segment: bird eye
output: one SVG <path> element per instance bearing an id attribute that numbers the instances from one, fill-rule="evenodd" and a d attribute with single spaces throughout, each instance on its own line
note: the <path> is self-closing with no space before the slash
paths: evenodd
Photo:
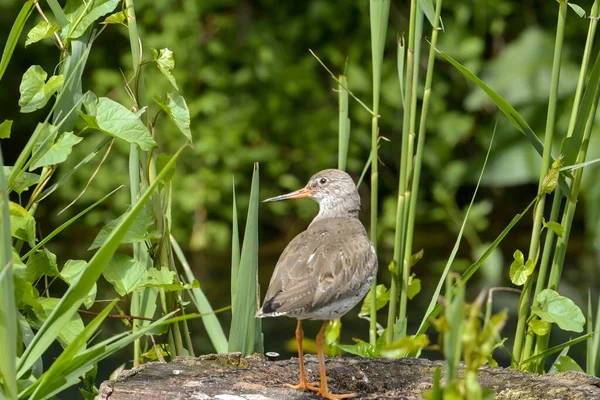
<path id="1" fill-rule="evenodd" d="M 323 185 L 327 183 L 328 180 L 325 178 L 321 178 L 319 181 L 319 183 Z"/>

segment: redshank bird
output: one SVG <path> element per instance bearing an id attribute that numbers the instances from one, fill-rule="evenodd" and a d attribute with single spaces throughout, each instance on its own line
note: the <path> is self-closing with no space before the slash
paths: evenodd
<path id="1" fill-rule="evenodd" d="M 356 394 L 333 394 L 328 391 L 323 350 L 325 332 L 329 322 L 342 316 L 352 309 L 367 293 L 376 274 L 378 263 L 376 253 L 359 218 L 360 200 L 356 185 L 346 172 L 335 169 L 327 169 L 313 175 L 305 187 L 293 192 L 264 200 L 270 202 L 308 197 L 318 202 L 319 212 L 307 229 L 294 238 L 283 251 L 277 263 L 262 307 L 256 316 L 260 318 L 286 316 L 298 319 L 296 333 L 300 370 L 300 383 L 289 387 L 315 391 L 324 398 L 334 400 L 356 396 Z M 320 388 L 307 382 L 304 367 L 302 341 L 304 335 L 302 325 L 303 319 L 324 320 L 316 339 L 318 353 L 320 377 Z"/>

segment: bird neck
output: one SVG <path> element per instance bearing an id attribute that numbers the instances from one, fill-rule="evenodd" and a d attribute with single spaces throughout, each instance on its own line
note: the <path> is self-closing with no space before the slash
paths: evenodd
<path id="1" fill-rule="evenodd" d="M 319 212 L 314 220 L 325 218 L 339 218 L 344 217 L 359 218 L 360 202 L 353 201 L 353 199 L 336 199 L 336 201 L 331 201 L 327 199 L 322 199 L 319 203 Z"/>

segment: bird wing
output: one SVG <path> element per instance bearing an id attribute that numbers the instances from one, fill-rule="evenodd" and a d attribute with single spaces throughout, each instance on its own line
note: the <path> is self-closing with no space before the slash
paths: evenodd
<path id="1" fill-rule="evenodd" d="M 305 231 L 292 240 L 280 257 L 272 277 L 262 309 L 263 313 L 285 314 L 295 310 L 311 310 L 320 308 L 337 299 L 342 299 L 355 295 L 370 277 L 375 274 L 377 267 L 377 259 L 373 248 L 361 223 L 355 219 L 344 219 L 336 218 L 316 221 Z"/>

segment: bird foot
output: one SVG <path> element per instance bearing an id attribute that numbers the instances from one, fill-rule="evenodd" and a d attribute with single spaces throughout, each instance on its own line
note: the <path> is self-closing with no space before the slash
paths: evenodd
<path id="1" fill-rule="evenodd" d="M 325 399 L 332 400 L 339 400 L 343 399 L 356 397 L 357 395 L 356 393 L 340 394 L 335 394 L 331 393 L 328 391 L 323 392 L 322 393 L 320 389 L 317 393 L 318 396 L 320 396 Z"/>
<path id="2" fill-rule="evenodd" d="M 300 389 L 304 390 L 304 389 L 316 392 L 320 390 L 321 389 L 317 386 L 314 385 L 318 385 L 318 382 L 308 383 L 305 381 L 301 381 L 299 384 L 295 385 L 290 384 L 286 384 L 287 387 L 294 389 Z"/>

